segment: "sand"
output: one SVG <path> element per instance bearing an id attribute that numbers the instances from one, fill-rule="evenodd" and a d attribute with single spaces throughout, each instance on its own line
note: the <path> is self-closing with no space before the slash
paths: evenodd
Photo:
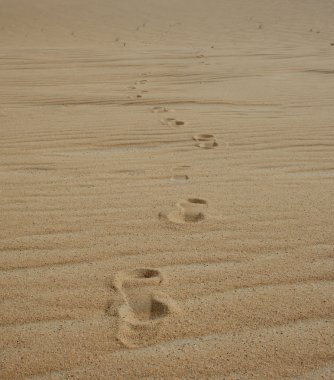
<path id="1" fill-rule="evenodd" d="M 266 0 L 95 0 L 0 0 L 0 338 L 0 379 L 8 379 L 296 379 L 334 379 L 334 68 L 334 2 L 329 0 L 308 1 Z"/>

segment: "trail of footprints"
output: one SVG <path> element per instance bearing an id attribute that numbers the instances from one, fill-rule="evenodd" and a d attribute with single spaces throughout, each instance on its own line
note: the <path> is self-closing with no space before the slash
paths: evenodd
<path id="1" fill-rule="evenodd" d="M 171 222 L 180 224 L 187 223 L 191 223 L 203 221 L 205 218 L 208 205 L 206 199 L 194 198 L 188 198 L 188 199 L 177 202 L 174 210 L 167 214 L 159 213 L 159 218 L 167 220 Z M 212 149 L 218 146 L 218 144 L 213 134 L 195 134 L 192 138 L 195 142 L 195 147 L 206 149 Z M 173 128 L 179 127 L 186 124 L 185 122 L 169 117 L 160 120 L 163 125 L 167 125 Z M 176 182 L 185 182 L 189 180 L 189 176 L 181 172 L 177 172 L 172 175 L 172 180 Z M 170 111 L 165 107 L 156 106 L 158 107 L 153 107 L 152 112 L 157 113 L 164 113 Z"/>
<path id="2" fill-rule="evenodd" d="M 175 301 L 165 294 L 158 290 L 164 279 L 159 270 L 150 268 L 139 268 L 131 270 L 117 272 L 112 280 L 111 287 L 114 292 L 114 297 L 107 314 L 118 317 L 117 338 L 126 347 L 133 348 L 152 345 L 162 340 L 164 327 L 169 321 L 177 315 L 179 311 Z M 167 214 L 159 213 L 159 218 L 178 224 L 202 222 L 206 217 L 208 205 L 206 199 L 196 198 L 189 198 L 177 202 L 173 210 Z M 197 134 L 192 137 L 195 142 L 195 147 L 206 149 L 211 149 L 219 146 L 213 134 Z M 172 180 L 176 182 L 185 182 L 189 180 L 189 176 L 183 172 L 190 167 L 185 165 L 173 169 Z M 169 117 L 161 119 L 161 123 L 172 128 L 184 126 L 185 122 Z M 152 113 L 168 113 L 170 110 L 162 106 L 156 106 L 152 108 Z M 145 84 L 146 80 L 136 81 L 136 85 Z M 136 89 L 135 85 L 130 89 Z"/>

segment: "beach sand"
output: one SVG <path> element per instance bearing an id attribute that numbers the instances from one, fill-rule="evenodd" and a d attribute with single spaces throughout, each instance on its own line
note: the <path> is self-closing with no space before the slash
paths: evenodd
<path id="1" fill-rule="evenodd" d="M 252 379 L 334 379 L 334 373 L 334 47 L 334 1 L 242 0 L 95 0 L 0 0 L 0 379 Z"/>

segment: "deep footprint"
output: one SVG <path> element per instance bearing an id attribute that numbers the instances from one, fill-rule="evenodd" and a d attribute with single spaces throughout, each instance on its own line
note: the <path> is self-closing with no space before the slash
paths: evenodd
<path id="1" fill-rule="evenodd" d="M 158 343 L 163 337 L 161 333 L 168 320 L 173 317 L 177 310 L 177 308 L 173 301 L 163 294 L 152 294 L 147 300 L 140 305 L 140 310 L 132 305 L 126 303 L 122 305 L 119 311 L 120 322 L 117 337 L 126 347 L 131 348 L 147 346 Z"/>
<path id="2" fill-rule="evenodd" d="M 117 336 L 118 340 L 128 348 L 146 346 L 157 343 L 161 338 L 162 327 L 177 309 L 175 304 L 170 298 L 163 294 L 156 292 L 156 287 L 160 285 L 163 280 L 162 274 L 159 270 L 151 268 L 138 268 L 131 270 L 118 272 L 113 279 L 112 284 L 113 289 L 117 291 L 118 298 L 122 298 L 122 302 L 117 304 L 116 313 L 108 313 L 109 315 L 118 317 L 118 331 Z"/>

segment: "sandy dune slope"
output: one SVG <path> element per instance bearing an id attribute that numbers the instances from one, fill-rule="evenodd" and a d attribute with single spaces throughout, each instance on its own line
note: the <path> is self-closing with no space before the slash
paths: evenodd
<path id="1" fill-rule="evenodd" d="M 0 0 L 0 379 L 249 379 L 334 379 L 334 2 L 329 0 L 232 0 L 95 0 Z"/>

